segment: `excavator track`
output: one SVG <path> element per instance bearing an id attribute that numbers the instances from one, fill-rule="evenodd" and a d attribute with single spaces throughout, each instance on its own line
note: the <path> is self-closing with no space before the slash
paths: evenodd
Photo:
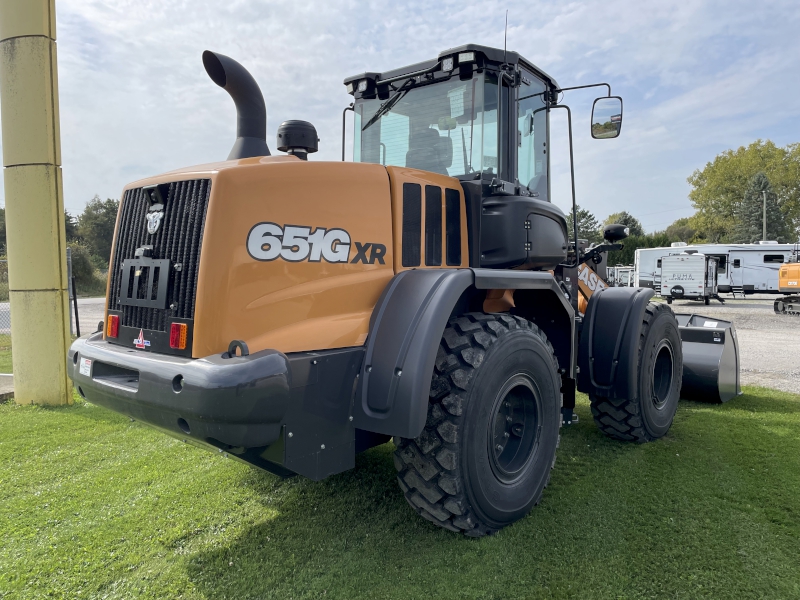
<path id="1" fill-rule="evenodd" d="M 800 296 L 791 296 L 789 297 L 785 297 L 774 301 L 774 310 L 776 314 L 781 314 L 793 316 L 800 316 Z"/>

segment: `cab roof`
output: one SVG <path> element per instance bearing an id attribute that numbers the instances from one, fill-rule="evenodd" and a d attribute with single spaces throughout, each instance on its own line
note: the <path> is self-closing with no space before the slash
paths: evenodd
<path id="1" fill-rule="evenodd" d="M 440 52 L 436 59 L 432 59 L 403 67 L 383 72 L 367 72 L 345 78 L 343 83 L 346 85 L 366 78 L 377 84 L 383 81 L 392 80 L 433 68 L 444 58 L 466 52 L 474 52 L 479 56 L 478 63 L 479 67 L 499 68 L 502 64 L 519 65 L 542 79 L 551 87 L 559 90 L 559 86 L 555 79 L 516 52 L 474 44 L 467 44 Z"/>

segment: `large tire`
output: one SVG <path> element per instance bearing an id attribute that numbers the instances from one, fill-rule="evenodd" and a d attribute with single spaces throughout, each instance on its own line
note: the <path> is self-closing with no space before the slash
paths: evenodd
<path id="1" fill-rule="evenodd" d="M 590 394 L 591 409 L 597 426 L 606 434 L 617 439 L 639 442 L 649 442 L 664 436 L 671 426 L 679 401 L 683 367 L 681 340 L 676 319 L 671 309 L 662 303 L 650 302 L 645 310 L 640 337 L 638 371 L 639 392 L 635 399 L 615 399 L 600 397 Z"/>
<path id="2" fill-rule="evenodd" d="M 409 504 L 421 516 L 444 528 L 476 537 L 493 533 L 524 516 L 540 499 L 554 463 L 559 437 L 561 396 L 558 366 L 551 344 L 536 326 L 522 318 L 505 314 L 470 313 L 450 320 L 439 347 L 430 392 L 429 415 L 423 432 L 415 439 L 396 438 L 395 464 L 399 483 Z"/>

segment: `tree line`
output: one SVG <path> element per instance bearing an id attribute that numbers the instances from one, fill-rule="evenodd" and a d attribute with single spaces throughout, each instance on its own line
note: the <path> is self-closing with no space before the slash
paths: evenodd
<path id="1" fill-rule="evenodd" d="M 577 207 L 579 237 L 593 243 L 602 242 L 602 229 L 606 224 L 621 223 L 630 228 L 630 236 L 624 242 L 623 250 L 609 253 L 608 264 L 633 264 L 635 249 L 668 246 L 675 241 L 694 244 L 717 243 L 753 243 L 763 239 L 764 212 L 766 208 L 766 239 L 786 243 L 796 243 L 800 238 L 800 143 L 779 147 L 770 141 L 757 140 L 748 146 L 723 152 L 701 169 L 696 169 L 687 180 L 692 187 L 689 198 L 695 211 L 693 216 L 678 219 L 663 230 L 646 234 L 640 221 L 626 212 L 614 213 L 601 222 L 590 211 Z M 572 238 L 572 217 L 571 212 L 568 218 L 569 233 Z"/>
<path id="2" fill-rule="evenodd" d="M 82 213 L 74 216 L 65 210 L 64 215 L 66 239 L 67 246 L 71 249 L 72 261 L 72 272 L 75 279 L 78 295 L 101 295 L 105 293 L 106 277 L 111 251 L 119 201 L 114 199 L 101 200 L 99 196 L 95 196 L 85 207 Z M 6 217 L 4 208 L 0 208 L 0 253 L 4 258 L 6 254 Z"/>

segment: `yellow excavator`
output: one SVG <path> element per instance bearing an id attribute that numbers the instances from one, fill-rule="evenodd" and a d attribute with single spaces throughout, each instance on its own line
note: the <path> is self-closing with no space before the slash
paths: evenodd
<path id="1" fill-rule="evenodd" d="M 774 302 L 774 311 L 778 314 L 786 314 L 796 316 L 800 316 L 800 259 L 797 248 L 795 250 L 785 264 L 782 265 L 779 271 L 779 291 L 789 295 L 779 299 Z"/>

